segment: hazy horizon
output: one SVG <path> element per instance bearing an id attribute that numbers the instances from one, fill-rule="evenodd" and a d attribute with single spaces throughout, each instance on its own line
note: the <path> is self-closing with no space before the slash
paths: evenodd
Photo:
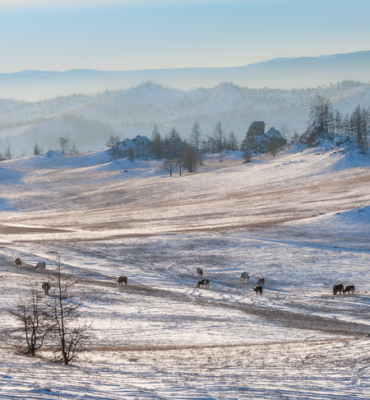
<path id="1" fill-rule="evenodd" d="M 67 71 L 77 69 L 85 69 L 103 71 L 129 71 L 188 68 L 219 68 L 249 65 L 278 58 L 316 57 L 324 55 L 349 53 L 368 50 L 369 25 L 366 18 L 370 13 L 370 2 L 363 0 L 300 0 L 259 0 L 237 1 L 223 0 L 181 1 L 177 0 L 133 1 L 118 0 L 105 2 L 98 0 L 92 1 L 62 2 L 54 0 L 44 1 L 8 1 L 0 0 L 0 44 L 3 52 L 0 73 L 12 73 L 22 71 Z"/>

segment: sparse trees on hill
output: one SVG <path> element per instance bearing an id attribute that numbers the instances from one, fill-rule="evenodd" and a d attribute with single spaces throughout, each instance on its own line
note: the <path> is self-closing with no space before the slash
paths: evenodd
<path id="1" fill-rule="evenodd" d="M 66 154 L 68 153 L 69 149 L 69 139 L 68 139 L 61 137 L 60 136 L 59 141 L 60 149 L 61 153 Z"/>
<path id="2" fill-rule="evenodd" d="M 310 111 L 311 122 L 317 122 L 321 124 L 312 131 L 312 135 L 306 139 L 314 143 L 318 139 L 320 135 L 328 133 L 334 133 L 338 135 L 344 136 L 348 139 L 352 139 L 356 141 L 362 152 L 365 152 L 368 145 L 368 135 L 370 127 L 370 109 L 366 109 L 358 105 L 351 115 L 346 114 L 343 118 L 338 110 L 332 110 L 330 100 L 324 98 L 324 97 L 317 95 L 314 99 Z"/>
<path id="3" fill-rule="evenodd" d="M 341 113 L 337 110 L 334 111 L 333 124 L 333 129 L 334 127 L 333 133 L 338 133 L 342 131 L 343 129 L 343 121 Z"/>
<path id="4" fill-rule="evenodd" d="M 196 121 L 193 126 L 191 135 L 190 140 L 191 143 L 195 149 L 197 156 L 198 157 L 199 157 L 200 151 L 200 147 L 202 140 L 202 134 L 199 123 Z"/>
<path id="5" fill-rule="evenodd" d="M 179 164 L 182 151 L 183 151 L 183 143 L 179 134 L 174 127 L 169 134 L 165 138 L 163 142 L 163 149 L 162 151 L 163 155 L 166 159 L 163 165 L 164 169 L 168 170 L 171 176 Z"/>
<path id="6" fill-rule="evenodd" d="M 70 154 L 74 155 L 79 154 L 79 151 L 77 149 L 75 144 L 73 144 L 72 148 L 70 150 Z"/>
<path id="7" fill-rule="evenodd" d="M 222 162 L 223 155 L 223 151 L 226 147 L 226 136 L 222 128 L 222 126 L 221 122 L 218 122 L 215 127 L 213 133 L 214 144 L 216 148 L 216 151 L 220 153 L 220 162 Z"/>
<path id="8" fill-rule="evenodd" d="M 152 134 L 151 145 L 150 150 L 153 157 L 158 160 L 162 158 L 163 156 L 163 143 L 161 135 L 159 132 L 157 125 L 154 125 L 153 131 Z"/>
<path id="9" fill-rule="evenodd" d="M 5 148 L 4 157 L 7 161 L 8 160 L 12 159 L 11 149 L 11 145 L 9 140 L 8 138 L 7 143 Z"/>
<path id="10" fill-rule="evenodd" d="M 116 137 L 112 135 L 111 135 L 109 139 L 106 144 L 106 145 L 109 149 L 107 151 L 108 155 L 109 155 L 111 160 L 115 160 L 121 158 L 121 153 L 119 139 L 116 135 Z"/>
<path id="11" fill-rule="evenodd" d="M 189 172 L 195 172 L 196 170 L 197 160 L 197 156 L 196 151 L 194 147 L 188 144 L 186 144 L 184 148 L 182 160 L 182 164 L 188 171 Z"/>
<path id="12" fill-rule="evenodd" d="M 325 132 L 333 131 L 331 129 L 333 122 L 333 114 L 332 105 L 330 100 L 320 95 L 316 95 L 313 100 L 310 109 L 310 119 L 309 124 L 312 124 L 314 122 L 320 123 L 320 124 Z"/>
<path id="13" fill-rule="evenodd" d="M 227 149 L 233 151 L 239 150 L 238 149 L 238 142 L 235 136 L 233 131 L 231 131 L 227 140 Z"/>
<path id="14" fill-rule="evenodd" d="M 358 144 L 361 149 L 361 152 L 365 152 L 367 146 L 367 142 L 370 120 L 370 111 L 363 108 L 359 105 L 354 111 L 351 116 L 350 121 L 350 128 L 352 132 L 355 137 Z"/>
<path id="15" fill-rule="evenodd" d="M 132 161 L 134 161 L 135 157 L 135 152 L 132 146 L 130 146 L 128 150 L 128 151 L 127 155 L 129 160 Z"/>
<path id="16" fill-rule="evenodd" d="M 280 132 L 283 138 L 286 139 L 287 139 L 287 135 L 289 131 L 288 125 L 284 122 L 283 122 L 280 127 Z"/>
<path id="17" fill-rule="evenodd" d="M 36 143 L 35 144 L 33 150 L 33 154 L 36 155 L 40 155 L 42 152 L 42 150 L 40 146 Z"/>

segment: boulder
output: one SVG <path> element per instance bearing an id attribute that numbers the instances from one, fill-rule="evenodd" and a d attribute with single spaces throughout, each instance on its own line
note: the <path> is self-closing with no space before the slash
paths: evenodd
<path id="1" fill-rule="evenodd" d="M 266 134 L 265 131 L 265 123 L 262 121 L 254 121 L 251 125 L 241 146 L 242 150 L 248 149 L 257 153 L 265 153 L 270 151 L 275 150 L 287 143 L 279 131 L 272 127 Z"/>
<path id="2" fill-rule="evenodd" d="M 322 137 L 324 132 L 322 127 L 320 123 L 315 123 L 309 127 L 306 131 L 299 139 L 299 140 L 302 144 L 306 144 L 308 146 L 314 146 L 318 144 L 318 140 Z"/>

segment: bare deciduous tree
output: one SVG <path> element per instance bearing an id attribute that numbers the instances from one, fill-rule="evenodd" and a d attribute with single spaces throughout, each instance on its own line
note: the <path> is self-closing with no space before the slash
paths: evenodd
<path id="1" fill-rule="evenodd" d="M 59 256 L 56 262 L 56 269 L 50 278 L 51 290 L 51 294 L 48 298 L 48 315 L 52 323 L 52 335 L 56 345 L 56 349 L 54 355 L 54 362 L 63 362 L 66 366 L 72 361 L 76 359 L 87 350 L 87 344 L 92 336 L 89 331 L 92 324 L 80 323 L 81 317 L 81 310 L 82 304 L 79 298 L 73 292 L 73 288 L 77 282 L 70 273 L 64 272 Z"/>
<path id="2" fill-rule="evenodd" d="M 33 289 L 27 297 L 21 297 L 15 310 L 9 310 L 9 312 L 16 320 L 18 326 L 10 331 L 11 340 L 19 351 L 28 355 L 35 356 L 37 351 L 44 345 L 46 337 L 51 333 L 51 325 L 47 315 L 47 310 L 44 296 Z"/>
<path id="3" fill-rule="evenodd" d="M 226 136 L 222 128 L 222 126 L 221 122 L 218 122 L 215 127 L 213 133 L 213 137 L 215 144 L 216 148 L 220 155 L 220 157 L 219 161 L 222 162 L 223 156 L 223 151 L 226 147 Z"/>
<path id="4" fill-rule="evenodd" d="M 7 140 L 7 144 L 5 148 L 4 157 L 7 161 L 8 160 L 12 159 L 11 148 L 10 140 L 8 138 Z"/>

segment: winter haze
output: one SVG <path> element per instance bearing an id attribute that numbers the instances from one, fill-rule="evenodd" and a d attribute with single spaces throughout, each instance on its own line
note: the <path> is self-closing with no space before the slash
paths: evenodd
<path id="1" fill-rule="evenodd" d="M 370 95 L 369 2 L 365 0 L 115 0 L 73 1 L 0 0 L 0 399 L 108 399 L 208 399 L 321 400 L 370 398 L 370 244 Z"/>

